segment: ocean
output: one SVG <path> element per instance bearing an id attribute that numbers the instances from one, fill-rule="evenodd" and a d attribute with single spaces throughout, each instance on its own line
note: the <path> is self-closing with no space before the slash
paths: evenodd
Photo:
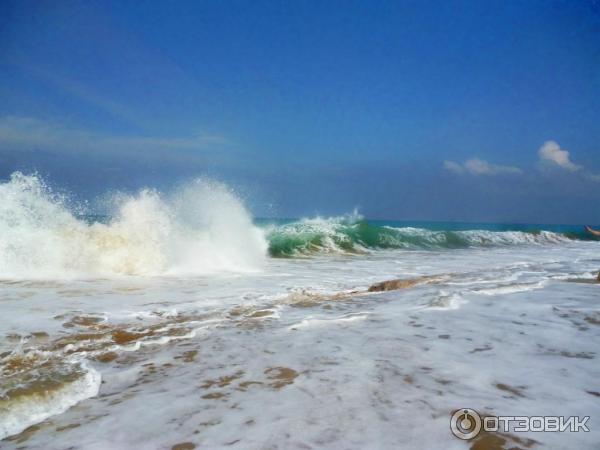
<path id="1" fill-rule="evenodd" d="M 239 196 L 223 183 L 197 179 L 166 194 L 149 188 L 134 194 L 112 194 L 105 213 L 97 215 L 49 188 L 38 176 L 15 173 L 0 189 L 0 449 L 42 449 L 404 449 L 597 448 L 600 441 L 600 366 L 597 361 L 600 332 L 600 285 L 594 282 L 600 266 L 600 241 L 584 233 L 582 226 L 381 221 L 366 218 L 355 212 L 334 218 L 254 219 Z M 520 432 L 511 428 L 461 441 L 451 433 L 450 419 L 454 411 L 469 408 L 487 416 L 588 416 L 589 432 Z"/>

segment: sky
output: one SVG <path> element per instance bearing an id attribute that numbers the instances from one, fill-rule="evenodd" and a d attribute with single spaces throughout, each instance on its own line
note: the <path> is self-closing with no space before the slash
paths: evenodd
<path id="1" fill-rule="evenodd" d="M 36 172 L 51 184 L 72 193 L 74 197 L 92 199 L 109 190 L 135 190 L 147 185 L 161 190 L 195 176 L 224 180 L 239 192 L 256 216 L 292 217 L 345 214 L 357 208 L 365 217 L 385 219 L 549 223 L 600 223 L 600 1 L 298 1 L 192 1 L 162 2 L 6 0 L 0 2 L 0 179 L 7 179 L 13 171 Z"/>

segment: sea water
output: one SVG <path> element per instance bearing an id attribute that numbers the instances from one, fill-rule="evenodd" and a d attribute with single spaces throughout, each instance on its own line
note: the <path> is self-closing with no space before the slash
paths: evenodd
<path id="1" fill-rule="evenodd" d="M 16 173 L 0 190 L 0 447 L 42 449 L 156 449 L 187 448 L 282 449 L 513 448 L 592 449 L 600 444 L 600 369 L 598 347 L 600 340 L 600 286 L 592 283 L 600 266 L 600 242 L 587 239 L 578 226 L 406 223 L 367 220 L 354 213 L 345 217 L 296 220 L 253 220 L 238 196 L 224 184 L 199 179 L 167 194 L 147 188 L 134 195 L 114 195 L 109 215 L 98 217 L 77 209 L 37 178 Z M 497 416 L 590 416 L 588 432 L 569 433 L 510 432 L 482 435 L 472 441 L 461 441 L 450 433 L 450 415 L 462 407 Z M 369 293 L 369 285 L 391 279 L 409 280 L 401 290 Z"/>

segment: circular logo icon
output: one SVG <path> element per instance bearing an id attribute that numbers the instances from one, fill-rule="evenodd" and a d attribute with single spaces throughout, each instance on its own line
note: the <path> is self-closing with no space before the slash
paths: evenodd
<path id="1" fill-rule="evenodd" d="M 451 418 L 450 424 L 450 428 L 453 434 L 458 438 L 464 440 L 470 440 L 477 436 L 481 430 L 482 422 L 480 415 L 475 410 L 468 408 L 464 408 L 454 412 Z"/>

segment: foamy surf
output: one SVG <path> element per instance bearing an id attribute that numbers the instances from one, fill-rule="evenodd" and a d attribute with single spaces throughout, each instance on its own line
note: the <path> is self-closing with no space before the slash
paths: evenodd
<path id="1" fill-rule="evenodd" d="M 22 377 L 19 381 L 8 388 L 4 387 L 1 392 L 0 399 L 0 440 L 8 436 L 18 434 L 32 425 L 42 422 L 48 418 L 62 413 L 83 400 L 96 396 L 100 388 L 101 376 L 99 372 L 91 368 L 86 363 L 67 363 L 57 367 L 46 365 L 38 370 L 36 375 L 31 377 Z M 10 383 L 11 379 L 7 379 L 5 383 Z"/>
<path id="2" fill-rule="evenodd" d="M 361 215 L 255 223 L 241 200 L 227 185 L 199 179 L 170 191 L 147 190 L 111 196 L 112 211 L 106 219 L 84 215 L 35 176 L 16 174 L 0 188 L 0 307 L 7 320 L 0 321 L 0 429 L 3 448 L 59 449 L 70 448 L 260 448 L 273 442 L 288 447 L 368 448 L 384 436 L 382 448 L 457 447 L 448 431 L 447 413 L 453 408 L 472 406 L 525 414 L 532 398 L 550 414 L 566 405 L 569 413 L 596 414 L 594 381 L 599 377 L 594 341 L 598 336 L 597 285 L 561 282 L 597 271 L 598 244 L 556 231 L 516 229 L 444 229 L 365 220 Z M 533 359 L 545 372 L 536 386 L 528 386 L 529 368 Z M 581 434 L 573 441 L 580 449 L 595 440 Z M 575 366 L 567 386 L 563 376 Z"/>
<path id="3" fill-rule="evenodd" d="M 275 442 L 282 447 L 370 448 L 375 441 L 382 448 L 460 448 L 464 444 L 450 434 L 448 423 L 452 409 L 467 407 L 504 414 L 551 414 L 598 415 L 596 379 L 600 376 L 595 345 L 599 335 L 598 286 L 556 280 L 565 274 L 588 274 L 597 268 L 598 243 L 574 241 L 564 244 L 474 247 L 457 251 L 371 251 L 352 257 L 317 254 L 307 258 L 270 258 L 262 272 L 248 272 L 234 276 L 148 277 L 108 277 L 100 279 L 1 282 L 0 306 L 10 321 L 0 321 L 1 352 L 13 352 L 0 360 L 0 368 L 38 382 L 38 386 L 66 386 L 57 399 L 62 409 L 53 409 L 43 396 L 37 416 L 28 401 L 18 402 L 14 396 L 7 414 L 0 418 L 9 434 L 0 445 L 6 449 L 59 450 L 66 448 L 262 448 Z M 590 433 L 554 436 L 518 435 L 538 442 L 529 448 L 594 448 L 598 436 Z M 84 376 L 67 369 L 76 359 L 102 375 L 99 393 L 74 383 Z M 39 372 L 48 361 L 66 369 L 56 384 Z M 27 415 L 33 412 L 23 426 L 39 422 L 23 431 L 14 426 L 16 415 Z M 532 384 L 532 367 L 537 367 L 541 375 Z M 2 389 L 10 389 L 7 376 L 2 376 Z"/>

